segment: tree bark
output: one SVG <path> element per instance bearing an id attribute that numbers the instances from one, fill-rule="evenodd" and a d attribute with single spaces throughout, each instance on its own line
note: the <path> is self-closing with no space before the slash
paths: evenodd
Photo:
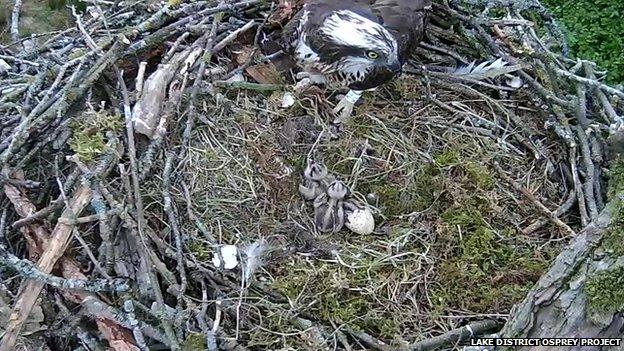
<path id="1" fill-rule="evenodd" d="M 588 307 L 588 299 L 585 288 L 589 280 L 597 274 L 624 266 L 624 258 L 611 254 L 603 245 L 603 238 L 608 228 L 614 224 L 618 216 L 624 216 L 622 208 L 624 201 L 624 192 L 616 196 L 599 215 L 596 220 L 591 223 L 576 236 L 565 250 L 560 253 L 547 272 L 540 279 L 521 303 L 515 306 L 508 321 L 500 333 L 502 337 L 538 338 L 543 337 L 594 338 L 621 338 L 623 334 L 624 320 L 621 311 L 607 312 L 596 312 Z M 622 350 L 622 347 L 579 347 L 549 347 L 549 350 Z M 543 346 L 520 348 L 524 350 L 540 350 Z"/>

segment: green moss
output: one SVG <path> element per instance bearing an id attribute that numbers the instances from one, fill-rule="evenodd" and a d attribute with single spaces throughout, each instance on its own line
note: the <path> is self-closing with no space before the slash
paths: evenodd
<path id="1" fill-rule="evenodd" d="M 189 252 L 193 254 L 196 259 L 201 262 L 208 262 L 212 257 L 212 250 L 210 249 L 200 241 L 196 240 L 191 240 L 185 244 Z"/>
<path id="2" fill-rule="evenodd" d="M 206 349 L 206 341 L 204 336 L 200 333 L 192 333 L 192 332 L 188 334 L 186 339 L 182 345 L 182 351 L 201 351 Z"/>
<path id="3" fill-rule="evenodd" d="M 78 48 L 71 52 L 69 56 L 68 57 L 69 60 L 71 60 L 84 56 L 86 53 L 86 49 Z"/>
<path id="4" fill-rule="evenodd" d="M 452 308 L 483 313 L 493 310 L 507 310 L 515 303 L 521 299 L 548 266 L 549 262 L 556 253 L 547 251 L 545 255 L 526 244 L 516 243 L 508 239 L 517 235 L 516 230 L 510 226 L 497 231 L 486 221 L 489 205 L 488 200 L 475 195 L 463 200 L 461 205 L 447 210 L 441 215 L 440 238 L 437 244 L 439 252 L 446 257 L 437 269 L 436 285 L 432 290 L 433 301 L 438 309 Z"/>
<path id="5" fill-rule="evenodd" d="M 69 142 L 70 147 L 79 157 L 82 161 L 91 161 L 103 153 L 106 147 L 106 140 L 105 136 L 107 131 L 119 132 L 123 127 L 121 116 L 117 115 L 108 115 L 107 113 L 93 112 L 83 114 L 79 119 L 72 122 L 70 126 L 73 132 Z"/>
<path id="6" fill-rule="evenodd" d="M 613 313 L 624 310 L 624 289 L 621 287 L 624 286 L 624 267 L 619 267 L 607 271 L 599 272 L 587 281 L 585 288 L 585 292 L 587 296 L 587 305 L 591 312 L 612 314 Z"/>
<path id="7" fill-rule="evenodd" d="M 489 190 L 493 189 L 495 183 L 493 178 L 491 174 L 485 165 L 479 163 L 473 162 L 467 162 L 464 166 L 470 180 L 478 187 L 485 190 Z"/>
<path id="8" fill-rule="evenodd" d="M 288 159 L 291 165 L 298 173 L 298 174 L 302 174 L 307 164 L 307 155 L 301 154 L 296 154 L 296 155 Z"/>
<path id="9" fill-rule="evenodd" d="M 319 316 L 324 320 L 339 324 L 346 323 L 357 329 L 363 330 L 386 339 L 392 339 L 404 321 L 398 318 L 396 313 L 390 312 L 393 307 L 381 303 L 372 291 L 392 278 L 397 270 L 390 264 L 383 264 L 376 262 L 365 260 L 356 264 L 358 268 L 346 269 L 342 266 L 331 264 L 323 264 L 312 271 L 309 266 L 302 264 L 291 267 L 285 267 L 284 271 L 277 275 L 278 279 L 272 286 L 288 297 L 309 314 Z"/>
<path id="10" fill-rule="evenodd" d="M 612 162 L 610 169 L 610 177 L 607 197 L 611 199 L 616 195 L 624 192 L 624 157 L 620 157 Z"/>
<path id="11" fill-rule="evenodd" d="M 606 253 L 614 257 L 619 257 L 624 256 L 624 210 L 621 205 L 616 208 L 617 213 L 611 224 L 607 229 L 603 237 L 602 243 L 602 247 Z"/>
<path id="12" fill-rule="evenodd" d="M 422 211 L 428 208 L 434 203 L 437 194 L 442 188 L 442 176 L 436 166 L 432 165 L 426 165 L 414 175 L 406 179 L 400 183 L 394 182 L 386 178 L 378 179 L 373 182 L 362 184 L 360 186 L 360 192 L 365 194 L 370 193 L 376 194 L 379 199 L 379 207 L 381 211 L 385 216 L 390 217 L 405 215 L 415 212 Z"/>
<path id="13" fill-rule="evenodd" d="M 90 161 L 103 153 L 106 147 L 106 142 L 102 133 L 96 133 L 92 134 L 83 131 L 79 131 L 74 133 L 69 143 L 72 150 L 84 161 Z"/>
<path id="14" fill-rule="evenodd" d="M 436 165 L 442 168 L 455 165 L 460 162 L 460 152 L 455 149 L 448 149 L 438 154 L 434 158 Z"/>

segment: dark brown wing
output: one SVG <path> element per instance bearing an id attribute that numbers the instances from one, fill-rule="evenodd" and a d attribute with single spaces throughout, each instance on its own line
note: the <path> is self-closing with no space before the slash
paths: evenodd
<path id="1" fill-rule="evenodd" d="M 304 31 L 311 33 L 319 26 L 332 11 L 347 9 L 374 20 L 380 23 L 390 30 L 397 40 L 400 49 L 399 56 L 402 63 L 410 55 L 422 39 L 427 21 L 427 12 L 431 7 L 431 0 L 314 0 L 305 0 L 309 12 Z M 297 27 L 303 11 L 299 11 L 295 17 L 285 26 L 282 36 L 285 50 L 289 52 L 295 39 L 300 35 Z"/>
<path id="2" fill-rule="evenodd" d="M 393 33 L 399 45 L 399 55 L 401 62 L 404 62 L 407 58 L 416 48 L 424 36 L 424 31 L 428 21 L 427 14 L 432 5 L 430 0 L 359 0 L 362 2 L 372 2 L 371 7 L 374 14 L 379 17 L 383 25 Z"/>

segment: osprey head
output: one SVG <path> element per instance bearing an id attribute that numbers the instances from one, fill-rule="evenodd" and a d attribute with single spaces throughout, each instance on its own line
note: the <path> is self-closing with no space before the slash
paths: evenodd
<path id="1" fill-rule="evenodd" d="M 389 31 L 380 24 L 371 19 L 349 10 L 338 10 L 329 14 L 318 29 L 318 38 L 314 42 L 313 46 L 317 46 L 316 51 L 322 65 L 327 65 L 325 71 L 332 71 L 342 79 L 344 84 L 352 89 L 363 90 L 374 88 L 389 81 L 401 72 L 402 65 L 399 59 L 397 41 Z"/>

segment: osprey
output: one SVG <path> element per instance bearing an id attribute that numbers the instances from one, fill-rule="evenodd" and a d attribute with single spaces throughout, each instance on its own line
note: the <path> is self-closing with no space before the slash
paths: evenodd
<path id="1" fill-rule="evenodd" d="M 364 91 L 373 90 L 394 78 L 401 73 L 403 64 L 421 41 L 427 21 L 427 13 L 431 8 L 431 0 L 304 0 L 303 8 L 285 25 L 281 40 L 283 50 L 292 57 L 303 71 L 299 76 L 305 77 L 301 84 L 324 84 L 332 89 L 349 88 L 349 92 L 334 109 L 335 113 L 343 112 L 335 122 L 340 122 L 351 114 L 354 105 Z"/>

